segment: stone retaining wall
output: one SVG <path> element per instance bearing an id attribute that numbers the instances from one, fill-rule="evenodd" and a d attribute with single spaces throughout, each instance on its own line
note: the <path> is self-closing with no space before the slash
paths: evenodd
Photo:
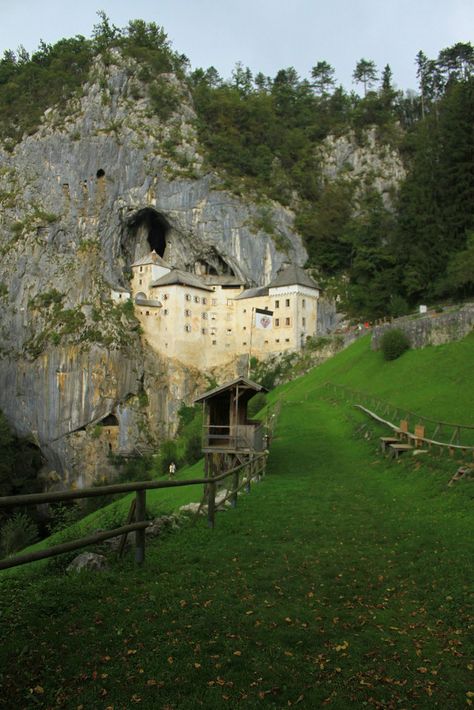
<path id="1" fill-rule="evenodd" d="M 438 345 L 464 338 L 474 327 L 474 303 L 469 303 L 457 309 L 438 313 L 430 312 L 425 315 L 416 317 L 411 316 L 400 318 L 388 323 L 373 328 L 371 346 L 373 350 L 379 350 L 381 337 L 388 330 L 396 328 L 402 330 L 409 338 L 412 349 L 422 348 L 428 345 Z"/>

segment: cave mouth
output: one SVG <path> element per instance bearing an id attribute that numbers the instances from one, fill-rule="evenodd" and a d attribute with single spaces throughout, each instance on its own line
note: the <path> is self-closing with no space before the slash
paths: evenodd
<path id="1" fill-rule="evenodd" d="M 167 244 L 167 235 L 171 227 L 167 220 L 162 214 L 151 208 L 143 208 L 134 214 L 129 221 L 128 225 L 139 246 L 140 252 L 143 252 L 143 245 L 147 243 L 149 248 L 144 251 L 155 251 L 160 257 L 164 256 Z"/>
<path id="2" fill-rule="evenodd" d="M 195 261 L 193 269 L 194 273 L 199 276 L 210 275 L 218 275 L 235 276 L 235 272 L 227 261 L 220 255 L 216 249 L 212 248 L 206 255 L 202 256 Z"/>

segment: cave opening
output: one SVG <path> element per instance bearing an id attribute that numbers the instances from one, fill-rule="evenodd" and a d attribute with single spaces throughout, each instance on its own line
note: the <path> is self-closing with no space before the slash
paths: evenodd
<path id="1" fill-rule="evenodd" d="M 119 426 L 119 423 L 117 418 L 114 414 L 110 413 L 101 420 L 100 424 L 101 424 L 108 427 L 113 426 Z"/>
<path id="2" fill-rule="evenodd" d="M 160 257 L 164 256 L 167 245 L 167 235 L 170 229 L 170 225 L 164 216 L 152 208 L 143 208 L 134 214 L 128 222 L 128 226 L 136 242 L 136 252 L 135 256 L 138 258 L 148 252 L 154 250 Z"/>
<path id="3" fill-rule="evenodd" d="M 197 259 L 194 263 L 194 273 L 199 276 L 212 275 L 218 275 L 235 276 L 235 272 L 227 261 L 218 253 L 216 249 L 211 248 L 206 255 Z"/>

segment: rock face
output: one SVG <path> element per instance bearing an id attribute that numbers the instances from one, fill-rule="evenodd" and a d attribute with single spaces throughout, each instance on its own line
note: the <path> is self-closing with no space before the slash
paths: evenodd
<path id="1" fill-rule="evenodd" d="M 142 341 L 132 308 L 111 302 L 110 289 L 128 287 L 130 264 L 154 248 L 172 264 L 188 270 L 235 274 L 257 285 L 270 280 L 284 260 L 303 265 L 307 256 L 299 237 L 293 230 L 293 214 L 275 203 L 266 205 L 280 244 L 285 243 L 285 253 L 279 251 L 272 236 L 259 229 L 259 206 L 220 189 L 218 176 L 205 171 L 195 135 L 193 107 L 186 89 L 171 75 L 164 77 L 180 96 L 180 110 L 163 122 L 151 111 L 144 87 L 138 86 L 134 62 L 115 53 L 108 68 L 96 63 L 81 98 L 73 100 L 66 110 L 48 109 L 36 134 L 24 137 L 11 153 L 0 148 L 0 336 L 0 406 L 19 435 L 33 434 L 47 461 L 47 467 L 59 473 L 55 485 L 82 486 L 113 474 L 108 459 L 110 453 L 129 453 L 173 434 L 178 407 L 208 383 L 202 373 L 156 356 Z"/>
<path id="2" fill-rule="evenodd" d="M 381 194 L 385 207 L 390 208 L 401 181 L 405 178 L 406 172 L 399 154 L 396 149 L 391 148 L 389 144 L 381 142 L 377 137 L 377 128 L 365 130 L 357 141 L 355 133 L 336 137 L 330 136 L 324 141 L 320 150 L 320 160 L 322 167 L 323 178 L 328 181 L 340 179 L 363 186 L 369 184 Z"/>

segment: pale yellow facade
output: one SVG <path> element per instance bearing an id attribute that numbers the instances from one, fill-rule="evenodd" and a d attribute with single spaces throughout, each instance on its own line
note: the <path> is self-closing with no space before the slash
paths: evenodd
<path id="1" fill-rule="evenodd" d="M 316 335 L 319 291 L 315 285 L 292 284 L 248 290 L 235 278 L 196 276 L 173 268 L 151 255 L 132 265 L 131 289 L 137 317 L 143 329 L 143 336 L 154 350 L 189 365 L 204 369 L 227 364 L 238 356 L 250 355 L 262 359 L 272 354 L 299 350 L 308 336 Z M 273 323 L 266 329 L 256 327 L 255 309 L 273 311 Z"/>

